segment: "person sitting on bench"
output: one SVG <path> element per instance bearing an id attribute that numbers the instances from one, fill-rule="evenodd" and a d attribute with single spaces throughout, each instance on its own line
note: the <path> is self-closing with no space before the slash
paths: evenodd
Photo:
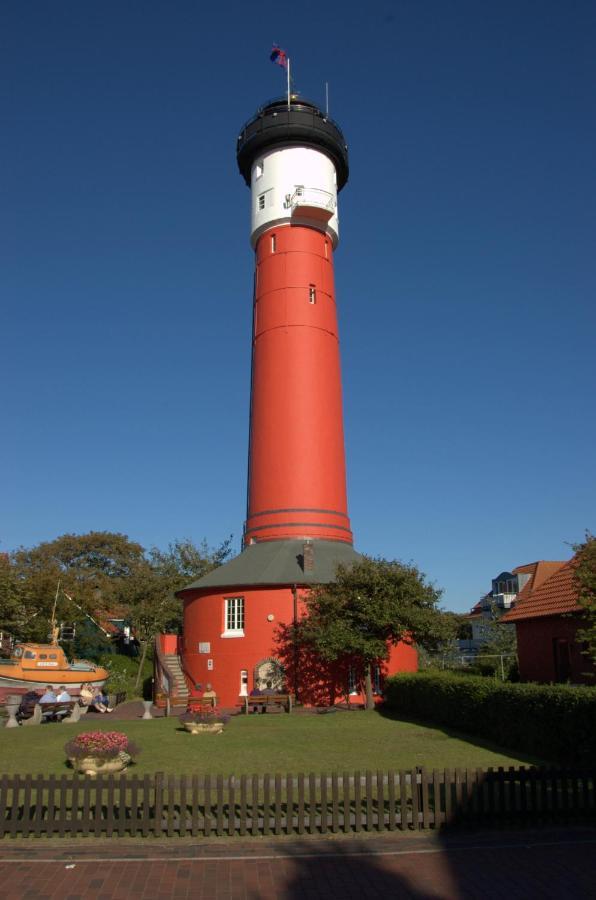
<path id="1" fill-rule="evenodd" d="M 56 703 L 66 703 L 70 704 L 72 702 L 72 698 L 64 685 L 61 685 L 56 699 Z M 63 718 L 68 715 L 69 715 L 71 710 L 70 705 L 62 710 L 57 710 L 56 714 L 56 718 L 59 719 Z"/>
<path id="2" fill-rule="evenodd" d="M 40 704 L 57 703 L 57 697 L 51 685 L 47 685 L 45 691 L 39 700 Z"/>
<path id="3" fill-rule="evenodd" d="M 112 712 L 113 710 L 108 704 L 108 696 L 99 688 L 95 688 L 91 705 L 92 708 L 101 713 Z"/>
<path id="4" fill-rule="evenodd" d="M 32 690 L 26 693 L 22 696 L 19 708 L 17 712 L 17 720 L 20 722 L 30 718 L 33 714 L 35 707 L 40 701 L 40 694 Z"/>
<path id="5" fill-rule="evenodd" d="M 53 708 L 44 712 L 43 707 L 51 705 L 56 704 L 57 700 L 56 693 L 51 685 L 47 685 L 44 693 L 41 697 L 39 702 L 42 707 L 42 713 L 45 721 L 52 721 L 55 717 L 55 710 Z"/>
<path id="6" fill-rule="evenodd" d="M 82 684 L 79 697 L 79 705 L 83 707 L 88 708 L 92 704 L 94 693 L 92 685 L 88 682 Z"/>

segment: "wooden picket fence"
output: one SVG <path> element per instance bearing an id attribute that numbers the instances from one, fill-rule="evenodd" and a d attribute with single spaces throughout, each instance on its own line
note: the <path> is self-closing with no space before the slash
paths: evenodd
<path id="1" fill-rule="evenodd" d="M 69 776 L 4 775 L 0 779 L 0 836 L 60 836 L 91 835 L 194 836 L 312 834 L 428 829 L 460 824 L 489 827 L 504 827 L 558 823 L 588 823 L 596 820 L 596 771 L 520 767 L 507 769 L 427 770 L 352 773 L 246 776 L 173 775 Z"/>

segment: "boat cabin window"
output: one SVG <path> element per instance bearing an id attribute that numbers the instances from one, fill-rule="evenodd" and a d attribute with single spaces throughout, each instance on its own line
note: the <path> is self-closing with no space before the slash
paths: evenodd
<path id="1" fill-rule="evenodd" d="M 47 654 L 40 653 L 39 655 L 39 659 L 47 659 Z"/>
<path id="2" fill-rule="evenodd" d="M 33 651 L 27 650 L 26 650 L 24 654 L 25 659 L 35 659 L 36 657 L 35 653 Z"/>
<path id="3" fill-rule="evenodd" d="M 23 651 L 21 647 L 17 647 L 13 652 L 13 656 L 16 658 L 20 658 L 22 656 L 23 652 Z"/>
<path id="4" fill-rule="evenodd" d="M 58 654 L 52 653 L 48 655 L 50 659 L 56 659 Z"/>

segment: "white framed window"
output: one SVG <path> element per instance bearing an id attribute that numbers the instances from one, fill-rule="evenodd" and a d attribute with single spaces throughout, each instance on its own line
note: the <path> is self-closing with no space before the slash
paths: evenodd
<path id="1" fill-rule="evenodd" d="M 276 252 L 276 235 L 274 234 L 272 235 L 271 236 L 271 252 L 274 253 Z"/>
<path id="2" fill-rule="evenodd" d="M 260 160 L 260 161 L 256 163 L 255 170 L 255 175 L 256 179 L 258 179 L 262 177 L 264 169 L 264 164 L 263 160 Z"/>
<path id="3" fill-rule="evenodd" d="M 233 597 L 229 598 L 225 598 L 224 621 L 224 631 L 221 637 L 238 637 L 244 636 L 244 597 Z"/>
<path id="4" fill-rule="evenodd" d="M 309 287 L 309 303 L 313 305 L 316 304 L 316 288 L 314 284 L 310 284 Z"/>

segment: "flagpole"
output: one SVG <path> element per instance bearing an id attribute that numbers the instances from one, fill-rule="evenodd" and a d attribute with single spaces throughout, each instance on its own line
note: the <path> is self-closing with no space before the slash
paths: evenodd
<path id="1" fill-rule="evenodd" d="M 325 83 L 326 101 L 326 116 L 328 119 L 329 113 L 329 87 L 328 82 Z"/>
<path id="2" fill-rule="evenodd" d="M 288 112 L 290 109 L 290 60 L 288 57 L 287 62 L 287 100 Z"/>

